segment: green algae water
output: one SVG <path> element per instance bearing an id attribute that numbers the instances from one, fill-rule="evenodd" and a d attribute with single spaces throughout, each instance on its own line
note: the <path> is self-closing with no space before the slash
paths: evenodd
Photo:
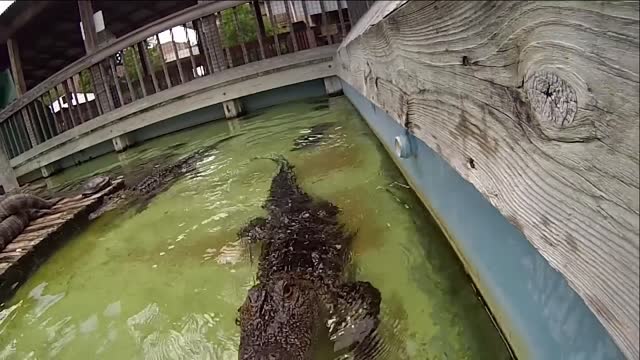
<path id="1" fill-rule="evenodd" d="M 270 161 L 251 160 L 259 155 L 284 154 L 294 166 L 301 186 L 312 195 L 331 201 L 342 209 L 341 221 L 357 233 L 353 248 L 356 279 L 369 281 L 382 292 L 381 334 L 396 359 L 509 359 L 508 350 L 475 293 L 457 257 L 433 219 L 408 186 L 388 155 L 345 97 L 284 104 L 241 119 L 214 122 L 151 140 L 120 154 L 108 154 L 46 180 L 48 188 L 67 191 L 94 175 L 105 173 L 130 179 L 208 146 L 212 149 L 198 163 L 197 170 L 183 177 L 145 207 L 114 210 L 101 216 L 49 258 L 0 310 L 0 359 L 237 359 L 239 329 L 235 324 L 237 310 L 255 280 L 256 265 L 237 239 L 236 232 L 252 218 L 265 214 L 261 207 L 277 167 Z M 324 129 L 324 133 L 307 137 L 312 144 L 297 150 L 293 147 L 300 136 L 311 133 L 315 126 Z"/>

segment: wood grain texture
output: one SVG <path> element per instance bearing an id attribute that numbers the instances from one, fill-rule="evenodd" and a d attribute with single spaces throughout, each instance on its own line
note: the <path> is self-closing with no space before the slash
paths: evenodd
<path id="1" fill-rule="evenodd" d="M 638 55 L 639 41 L 638 2 L 422 2 L 396 3 L 378 2 L 360 21 L 337 52 L 338 75 L 402 124 L 444 158 L 526 236 L 555 269 L 561 272 L 602 323 L 628 358 L 638 359 L 639 283 L 639 184 Z"/>
<path id="2" fill-rule="evenodd" d="M 0 303 L 9 298 L 34 270 L 63 243 L 70 238 L 72 234 L 80 230 L 90 222 L 89 215 L 101 205 L 105 197 L 114 193 L 124 187 L 124 182 L 118 179 L 109 187 L 87 198 L 80 196 L 64 199 L 51 209 L 51 213 L 30 223 L 26 229 L 0 252 Z"/>

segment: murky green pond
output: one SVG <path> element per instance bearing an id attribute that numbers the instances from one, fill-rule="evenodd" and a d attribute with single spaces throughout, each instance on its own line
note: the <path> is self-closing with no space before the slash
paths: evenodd
<path id="1" fill-rule="evenodd" d="M 268 154 L 285 154 L 295 166 L 300 183 L 310 194 L 330 200 L 343 210 L 341 217 L 350 229 L 358 230 L 353 251 L 358 280 L 368 280 L 382 291 L 382 333 L 398 359 L 507 359 L 508 353 L 443 234 L 412 191 L 406 188 L 404 179 L 359 115 L 344 97 L 313 100 L 274 107 L 247 119 L 215 122 L 152 140 L 121 154 L 107 154 L 48 180 L 48 186 L 63 189 L 102 171 L 134 177 L 158 164 L 164 164 L 233 135 L 239 135 L 224 141 L 199 162 L 197 169 L 154 198 L 142 212 L 131 209 L 106 213 L 51 257 L 0 311 L 0 359 L 237 359 L 239 329 L 235 324 L 236 312 L 253 282 L 256 268 L 236 239 L 237 230 L 250 219 L 263 213 L 261 207 L 276 169 L 271 161 L 251 161 L 252 157 Z M 295 139 L 322 123 L 331 123 L 318 145 L 291 152 Z"/>

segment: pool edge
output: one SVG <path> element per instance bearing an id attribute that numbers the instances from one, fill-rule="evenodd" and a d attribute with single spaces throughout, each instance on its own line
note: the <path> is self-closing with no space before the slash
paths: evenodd
<path id="1" fill-rule="evenodd" d="M 343 92 L 367 123 L 422 201 L 442 228 L 489 308 L 491 314 L 516 356 L 521 359 L 624 359 L 622 354 L 604 328 L 561 274 L 552 268 L 520 231 L 504 217 L 469 183 L 423 142 L 415 138 L 411 138 L 413 157 L 401 159 L 392 151 L 395 137 L 405 134 L 405 129 L 346 82 L 342 81 Z"/>

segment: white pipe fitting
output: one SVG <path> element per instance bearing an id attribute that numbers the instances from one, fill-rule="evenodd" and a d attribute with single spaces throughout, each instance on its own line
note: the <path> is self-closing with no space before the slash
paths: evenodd
<path id="1" fill-rule="evenodd" d="M 401 158 L 408 158 L 412 156 L 412 153 L 409 138 L 405 135 L 399 135 L 401 136 L 396 136 L 394 140 L 394 146 L 396 155 L 400 157 Z"/>

